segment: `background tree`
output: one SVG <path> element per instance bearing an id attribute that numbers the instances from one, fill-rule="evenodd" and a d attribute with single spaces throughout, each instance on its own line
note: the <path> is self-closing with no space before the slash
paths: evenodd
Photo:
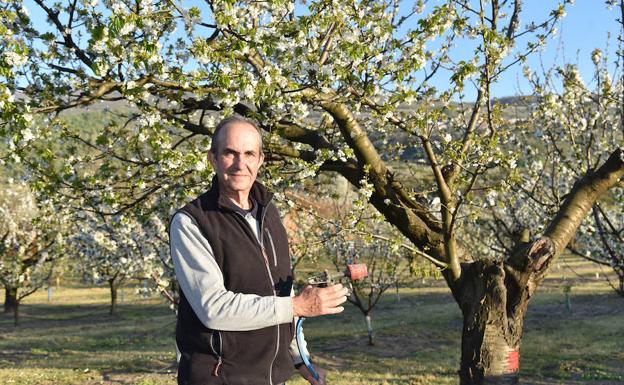
<path id="1" fill-rule="evenodd" d="M 605 273 L 605 276 L 611 286 L 620 296 L 624 297 L 624 219 L 621 212 L 618 213 L 617 209 L 609 210 L 605 210 L 600 204 L 596 204 L 592 209 L 592 216 L 580 229 L 577 241 L 570 248 L 571 251 L 585 258 L 611 269 L 616 274 L 617 282 L 611 282 Z M 607 203 L 621 206 L 624 202 L 621 194 L 614 194 L 613 201 Z"/>
<path id="2" fill-rule="evenodd" d="M 13 313 L 15 325 L 19 323 L 19 305 L 23 299 L 48 283 L 53 270 L 55 260 L 62 258 L 63 244 L 63 239 L 59 217 L 60 213 L 55 211 L 50 202 L 37 202 L 35 197 L 30 191 L 29 187 L 22 184 L 8 183 L 3 185 L 0 191 L 0 282 L 5 290 L 4 313 Z"/>
<path id="3" fill-rule="evenodd" d="M 322 278 L 323 269 L 330 274 L 346 271 L 349 264 L 365 263 L 369 273 L 366 278 L 355 281 L 343 282 L 351 287 L 352 293 L 348 299 L 364 316 L 367 328 L 369 345 L 375 345 L 372 317 L 373 309 L 388 289 L 397 286 L 401 276 L 405 277 L 407 270 L 415 266 L 414 255 L 415 249 L 405 244 L 405 239 L 395 232 L 373 208 L 369 205 L 365 196 L 359 196 L 348 190 L 341 191 L 342 196 L 332 195 L 332 188 L 325 188 L 326 192 L 316 196 L 318 202 L 290 194 L 293 208 L 288 217 L 288 222 L 293 222 L 296 226 L 288 226 L 291 237 L 292 249 L 296 250 L 296 263 L 306 256 L 308 260 L 320 260 L 331 261 L 333 268 L 316 264 L 316 271 L 308 277 L 297 276 L 302 287 L 310 277 Z"/>
<path id="4" fill-rule="evenodd" d="M 161 240 L 164 225 L 156 218 L 152 218 L 152 223 L 148 220 L 140 221 L 141 217 L 120 215 L 109 217 L 100 217 L 93 213 L 87 212 L 79 212 L 75 223 L 77 228 L 70 240 L 76 259 L 75 268 L 87 281 L 96 284 L 107 283 L 110 290 L 111 298 L 109 315 L 114 315 L 116 310 L 118 289 L 131 279 L 139 279 L 145 276 L 149 277 L 153 266 L 162 264 L 158 256 L 165 253 L 158 248 L 167 248 L 166 243 Z"/>
<path id="5" fill-rule="evenodd" d="M 343 238 L 346 234 L 344 233 L 327 241 L 327 249 L 338 271 L 345 271 L 348 264 L 363 263 L 367 264 L 368 277 L 348 284 L 352 290 L 352 294 L 347 300 L 361 312 L 365 319 L 368 335 L 368 345 L 375 345 L 374 330 L 372 316 L 373 310 L 386 291 L 390 288 L 396 286 L 401 274 L 410 264 L 404 263 L 399 244 L 392 244 L 392 240 L 378 235 L 385 240 L 373 239 L 364 240 L 358 237 Z"/>
<path id="6" fill-rule="evenodd" d="M 563 4 L 542 19 L 522 26 L 522 0 L 481 2 L 447 0 L 432 8 L 417 0 L 412 6 L 394 1 L 308 1 L 303 9 L 290 2 L 209 1 L 201 8 L 177 2 L 91 1 L 52 5 L 36 0 L 35 5 L 48 17 L 49 25 L 41 28 L 29 19 L 19 0 L 2 3 L 3 69 L 13 101 L 5 98 L 12 112 L 1 128 L 15 161 L 21 159 L 38 178 L 39 188 L 60 191 L 78 207 L 92 207 L 103 215 L 117 215 L 154 197 L 154 209 L 163 214 L 206 187 L 211 171 L 204 161 L 215 120 L 234 112 L 257 119 L 265 131 L 268 167 L 264 176 L 271 188 L 279 190 L 319 172 L 332 171 L 343 175 L 427 259 L 439 267 L 464 316 L 460 378 L 462 384 L 517 382 L 519 349 L 527 303 L 557 256 L 562 252 L 595 202 L 624 175 L 623 151 L 613 142 L 601 150 L 609 156 L 576 182 L 537 231 L 539 238 L 518 239 L 511 250 L 486 259 L 467 240 L 466 224 L 483 215 L 489 193 L 509 190 L 525 170 L 516 168 L 518 154 L 507 148 L 515 137 L 500 120 L 501 106 L 492 102 L 490 87 L 505 71 L 542 46 L 564 13 Z M 95 139 L 65 125 L 60 112 L 101 101 L 128 101 L 133 111 L 122 125 L 111 120 Z M 450 78 L 450 87 L 440 91 L 431 85 L 434 77 Z M 415 151 L 410 164 L 397 168 L 400 157 L 408 147 Z M 51 141 L 63 147 L 64 159 L 54 161 Z M 458 46 L 473 47 L 474 56 L 453 51 Z M 476 91 L 475 101 L 465 102 L 466 86 Z M 93 155 L 75 156 L 80 146 L 91 148 Z M 31 114 L 42 115 L 41 123 L 32 120 Z"/>

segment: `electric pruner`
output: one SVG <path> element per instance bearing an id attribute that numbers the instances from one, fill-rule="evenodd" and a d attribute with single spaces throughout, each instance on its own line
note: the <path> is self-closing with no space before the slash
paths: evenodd
<path id="1" fill-rule="evenodd" d="M 323 287 L 340 282 L 344 279 L 348 280 L 348 282 L 355 281 L 367 277 L 368 273 L 366 264 L 348 264 L 346 270 L 342 272 L 331 273 L 327 270 L 320 274 L 319 275 L 308 278 L 307 283 L 310 285 Z M 300 354 L 305 365 L 313 376 L 315 380 L 319 380 L 319 375 L 311 361 L 309 356 L 304 351 L 302 347 L 303 341 L 302 324 L 305 320 L 305 317 L 300 317 L 296 324 L 296 340 Z"/>

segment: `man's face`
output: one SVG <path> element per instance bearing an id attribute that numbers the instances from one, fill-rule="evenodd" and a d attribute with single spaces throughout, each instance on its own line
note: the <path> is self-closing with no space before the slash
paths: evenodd
<path id="1" fill-rule="evenodd" d="M 239 193 L 248 194 L 256 178 L 259 169 L 263 162 L 264 156 L 260 150 L 261 138 L 258 132 L 252 125 L 242 122 L 232 122 L 220 131 L 219 136 L 218 153 L 216 154 L 209 152 L 209 159 L 218 176 L 220 189 L 227 195 L 235 198 L 239 196 Z"/>

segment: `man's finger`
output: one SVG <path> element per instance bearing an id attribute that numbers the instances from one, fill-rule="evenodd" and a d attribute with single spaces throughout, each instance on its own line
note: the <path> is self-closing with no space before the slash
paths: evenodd
<path id="1" fill-rule="evenodd" d="M 326 308 L 324 314 L 336 314 L 340 313 L 344 311 L 344 307 L 340 306 L 338 307 Z"/>
<path id="2" fill-rule="evenodd" d="M 320 295 L 331 297 L 335 297 L 346 296 L 348 292 L 348 289 L 344 287 L 336 288 L 337 285 L 332 287 L 322 288 L 318 291 Z"/>
<path id="3" fill-rule="evenodd" d="M 345 302 L 346 302 L 347 298 L 346 296 L 342 296 L 342 297 L 335 298 L 333 299 L 327 300 L 323 303 L 323 307 L 332 308 L 330 307 L 335 307 Z"/>
<path id="4" fill-rule="evenodd" d="M 331 296 L 319 297 L 320 300 L 323 305 L 336 302 L 341 303 L 345 301 L 346 301 L 347 297 L 346 293 L 341 295 Z"/>
<path id="5" fill-rule="evenodd" d="M 320 289 L 326 292 L 337 292 L 345 288 L 342 284 L 339 283 Z"/>

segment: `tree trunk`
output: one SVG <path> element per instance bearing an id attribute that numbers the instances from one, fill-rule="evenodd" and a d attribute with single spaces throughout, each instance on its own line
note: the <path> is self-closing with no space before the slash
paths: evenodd
<path id="1" fill-rule="evenodd" d="M 620 268 L 619 266 L 615 266 L 613 269 L 616 274 L 618 281 L 617 286 L 612 284 L 611 285 L 616 293 L 621 296 L 624 297 L 624 268 Z M 616 264 L 622 262 L 620 261 L 624 261 L 624 256 L 618 255 L 618 260 L 614 260 Z M 605 275 L 607 279 L 608 282 L 611 283 L 608 278 L 608 275 Z"/>
<path id="2" fill-rule="evenodd" d="M 116 311 L 117 299 L 117 287 L 116 283 L 114 279 L 112 279 L 108 281 L 110 289 L 111 298 L 111 302 L 110 306 L 109 315 L 112 316 L 114 315 Z"/>
<path id="3" fill-rule="evenodd" d="M 396 293 L 396 297 L 397 303 L 400 303 L 400 286 L 398 280 L 395 284 Z"/>
<path id="4" fill-rule="evenodd" d="M 19 311 L 19 307 L 20 303 L 19 299 L 17 299 L 15 305 L 13 309 L 14 322 L 14 326 L 18 326 L 19 320 L 19 315 L 20 317 Z"/>
<path id="5" fill-rule="evenodd" d="M 526 311 L 532 292 L 529 275 L 517 275 L 501 262 L 479 262 L 462 265 L 461 290 L 453 292 L 463 314 L 462 349 L 460 368 L 460 385 L 480 385 L 489 384 L 503 385 L 519 383 L 519 351 Z"/>
<path id="6" fill-rule="evenodd" d="M 4 309 L 4 313 L 8 314 L 9 313 L 15 313 L 16 309 L 18 305 L 17 294 L 17 290 L 19 289 L 15 288 L 5 287 L 5 296 Z"/>
<path id="7" fill-rule="evenodd" d="M 503 260 L 481 260 L 461 264 L 460 280 L 454 280 L 452 273 L 446 269 L 443 273 L 449 287 L 463 314 L 462 350 L 459 374 L 460 378 L 460 385 L 503 385 L 519 383 L 519 351 L 526 311 L 531 297 L 555 258 L 555 243 L 546 236 L 529 243 L 528 233 L 519 240 L 511 254 Z"/>
<path id="8" fill-rule="evenodd" d="M 365 316 L 368 334 L 368 345 L 370 346 L 374 346 L 374 336 L 373 332 L 372 319 L 370 313 L 366 313 Z"/>

